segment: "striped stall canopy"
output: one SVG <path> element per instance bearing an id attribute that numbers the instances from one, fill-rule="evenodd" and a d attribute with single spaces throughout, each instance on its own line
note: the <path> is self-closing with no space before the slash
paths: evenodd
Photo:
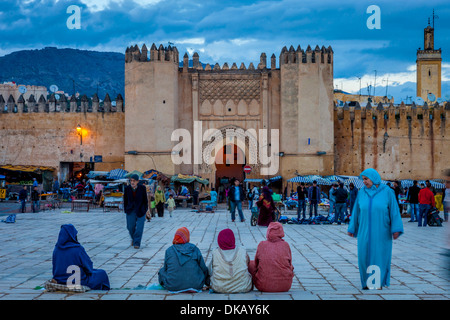
<path id="1" fill-rule="evenodd" d="M 115 169 L 110 171 L 107 177 L 109 179 L 115 180 L 125 178 L 125 177 L 128 172 L 128 171 L 121 169 Z"/>
<path id="2" fill-rule="evenodd" d="M 312 183 L 313 180 L 311 180 L 307 177 L 303 176 L 298 176 L 294 177 L 288 180 L 288 182 L 301 183 L 301 182 L 308 183 Z"/>
<path id="3" fill-rule="evenodd" d="M 328 176 L 325 176 L 324 179 L 328 180 L 331 184 L 334 183 L 346 182 L 345 181 L 346 179 L 336 175 L 332 175 Z"/>
<path id="4" fill-rule="evenodd" d="M 412 186 L 413 186 L 413 180 L 409 179 L 404 179 L 406 180 L 401 180 L 401 186 L 404 188 L 408 188 Z"/>
<path id="5" fill-rule="evenodd" d="M 331 185 L 332 183 L 332 182 L 318 175 L 309 175 L 311 176 L 307 176 L 310 178 L 311 182 L 316 181 L 318 185 Z"/>
<path id="6" fill-rule="evenodd" d="M 348 187 L 351 184 L 349 183 L 353 183 L 355 187 L 359 189 L 364 187 L 364 185 L 363 180 L 358 177 L 351 177 L 346 180 L 345 179 L 344 185 Z"/>

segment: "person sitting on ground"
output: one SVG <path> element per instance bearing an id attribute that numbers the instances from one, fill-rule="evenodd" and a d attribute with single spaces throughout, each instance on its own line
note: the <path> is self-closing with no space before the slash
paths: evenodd
<path id="1" fill-rule="evenodd" d="M 211 288 L 214 291 L 220 293 L 238 293 L 247 292 L 252 289 L 252 278 L 248 270 L 249 258 L 246 250 L 242 247 L 236 247 L 234 234 L 231 229 L 223 229 L 218 236 L 218 242 L 219 248 L 216 248 L 212 253 L 212 259 L 208 267 L 210 276 Z"/>
<path id="2" fill-rule="evenodd" d="M 168 248 L 165 253 L 164 266 L 158 271 L 158 276 L 159 284 L 167 290 L 176 292 L 183 291 L 201 291 L 205 285 L 209 286 L 210 281 L 207 267 L 200 251 L 194 244 L 189 243 L 190 239 L 190 234 L 188 228 L 182 227 L 176 231 L 173 241 L 173 245 Z"/>
<path id="3" fill-rule="evenodd" d="M 278 222 L 273 222 L 269 224 L 267 231 L 267 240 L 259 243 L 254 260 L 250 261 L 249 266 L 249 271 L 252 276 L 254 286 L 260 291 L 265 292 L 283 292 L 288 291 L 291 287 L 294 274 L 293 272 L 294 268 L 292 264 L 292 257 L 289 244 L 283 240 L 284 232 L 282 224 Z"/>
<path id="4" fill-rule="evenodd" d="M 110 290 L 110 285 L 108 275 L 103 269 L 93 269 L 93 263 L 83 247 L 78 241 L 76 228 L 71 224 L 64 224 L 61 227 L 56 245 L 53 252 L 52 262 L 53 266 L 53 282 L 66 285 L 74 285 L 74 283 L 67 283 L 68 280 L 73 274 L 68 267 L 73 266 L 78 266 L 80 271 L 80 281 L 79 285 L 88 287 L 93 290 Z"/>

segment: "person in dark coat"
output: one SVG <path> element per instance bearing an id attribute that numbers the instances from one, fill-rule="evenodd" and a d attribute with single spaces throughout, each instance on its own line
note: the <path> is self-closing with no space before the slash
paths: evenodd
<path id="1" fill-rule="evenodd" d="M 355 184 L 351 183 L 349 185 L 350 192 L 349 190 L 350 196 L 350 216 L 353 210 L 354 204 L 356 200 L 358 193 L 358 189 L 353 185 Z"/>
<path id="2" fill-rule="evenodd" d="M 348 195 L 348 191 L 344 189 L 344 184 L 341 182 L 339 185 L 339 187 L 334 193 L 336 204 L 336 213 L 334 221 L 335 222 L 340 225 L 341 223 L 345 221 L 345 214 L 347 207 L 347 203 L 346 203 Z"/>
<path id="3" fill-rule="evenodd" d="M 172 240 L 173 245 L 168 248 L 165 253 L 164 266 L 158 271 L 158 280 L 160 285 L 167 290 L 175 292 L 189 290 L 200 291 L 205 285 L 210 286 L 210 279 L 207 267 L 200 251 L 194 244 L 189 243 L 190 239 L 190 234 L 188 228 L 182 227 L 176 231 L 173 241 Z"/>
<path id="4" fill-rule="evenodd" d="M 308 189 L 308 197 L 310 204 L 310 218 L 312 218 L 313 210 L 314 208 L 314 216 L 316 217 L 318 214 L 318 204 L 320 203 L 321 199 L 321 193 L 320 189 L 317 184 L 317 181 L 313 181 L 313 185 Z"/>
<path id="5" fill-rule="evenodd" d="M 130 185 L 126 186 L 125 189 L 123 198 L 124 206 L 124 210 L 126 214 L 127 228 L 129 232 L 131 239 L 131 244 L 135 249 L 139 249 L 141 244 L 142 237 L 145 221 L 145 216 L 148 209 L 148 201 L 147 192 L 145 186 L 138 184 L 139 180 L 138 175 L 134 174 L 130 178 Z"/>
<path id="6" fill-rule="evenodd" d="M 270 223 L 273 222 L 273 214 L 276 209 L 275 204 L 272 197 L 272 193 L 269 188 L 266 186 L 262 188 L 262 193 L 259 199 L 256 204 L 259 208 L 258 223 L 259 226 L 269 226 Z"/>
<path id="7" fill-rule="evenodd" d="M 110 283 L 107 273 L 101 269 L 93 269 L 93 263 L 83 247 L 78 241 L 76 228 L 71 224 L 64 224 L 61 227 L 57 242 L 53 252 L 52 261 L 53 269 L 52 267 L 53 278 L 58 284 L 71 285 L 77 284 L 88 287 L 93 290 L 110 290 Z M 68 279 L 73 277 L 73 275 L 70 266 L 77 266 L 80 272 L 79 277 L 75 276 L 74 278 L 80 280 L 80 283 L 73 283 Z"/>
<path id="8" fill-rule="evenodd" d="M 419 183 L 415 180 L 413 182 L 413 186 L 410 187 L 408 191 L 407 201 L 409 202 L 410 206 L 410 220 L 407 222 L 417 222 L 419 217 L 419 196 L 420 188 L 417 184 Z"/>
<path id="9" fill-rule="evenodd" d="M 34 187 L 31 193 L 31 200 L 32 206 L 31 204 L 32 210 L 33 214 L 34 213 L 40 210 L 40 202 L 39 204 L 40 199 L 40 195 L 38 191 L 37 192 L 37 187 Z"/>
<path id="10" fill-rule="evenodd" d="M 23 186 L 23 189 L 19 191 L 19 195 L 18 196 L 19 200 L 21 203 L 21 211 L 23 214 L 26 210 L 26 201 L 28 196 L 27 187 L 25 186 Z"/>
<path id="11" fill-rule="evenodd" d="M 300 215 L 302 212 L 302 218 L 305 219 L 306 219 L 306 199 L 308 195 L 308 193 L 304 182 L 301 182 L 301 183 L 297 188 L 298 205 L 297 210 L 297 219 L 300 220 Z"/>

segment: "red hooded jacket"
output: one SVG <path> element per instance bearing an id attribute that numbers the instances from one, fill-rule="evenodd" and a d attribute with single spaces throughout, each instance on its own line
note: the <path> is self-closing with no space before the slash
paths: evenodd
<path id="1" fill-rule="evenodd" d="M 249 271 L 252 275 L 254 285 L 259 290 L 265 292 L 283 292 L 288 291 L 291 287 L 294 274 L 293 272 L 292 257 L 289 244 L 282 239 L 284 236 L 284 231 L 282 225 L 278 222 L 273 222 L 268 226 L 267 235 L 267 240 L 259 243 L 255 256 L 255 260 L 250 262 L 249 267 Z"/>

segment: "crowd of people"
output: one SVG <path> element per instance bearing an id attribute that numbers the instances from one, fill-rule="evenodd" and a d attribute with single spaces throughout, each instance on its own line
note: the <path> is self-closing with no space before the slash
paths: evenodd
<path id="1" fill-rule="evenodd" d="M 190 243 L 190 231 L 184 227 L 177 229 L 170 247 L 166 250 L 163 265 L 158 273 L 158 282 L 163 288 L 172 292 L 197 292 L 207 289 L 220 293 L 230 293 L 247 292 L 254 289 L 264 292 L 282 292 L 290 290 L 294 276 L 292 256 L 289 244 L 285 241 L 283 225 L 275 221 L 265 221 L 259 225 L 267 225 L 266 240 L 259 242 L 253 261 L 248 255 L 244 247 L 237 245 L 234 233 L 228 228 L 220 231 L 217 238 L 217 248 L 212 251 L 210 262 L 206 264 L 201 252 L 196 245 Z M 357 192 L 352 185 L 349 192 L 343 189 L 343 185 L 333 186 L 331 193 L 337 212 L 336 221 L 340 221 L 347 196 L 351 199 L 351 217 L 347 231 L 348 236 L 357 238 L 358 262 L 362 289 L 380 289 L 390 285 L 390 273 L 392 250 L 392 241 L 398 239 L 404 232 L 398 196 L 394 188 L 381 183 L 381 177 L 375 169 L 365 169 L 360 176 L 365 186 Z M 53 281 L 60 284 L 65 284 L 71 275 L 66 272 L 68 265 L 77 264 L 83 270 L 81 282 L 92 289 L 109 290 L 109 278 L 104 270 L 93 268 L 93 264 L 86 252 L 78 241 L 76 228 L 71 225 L 62 225 L 53 256 Z M 138 184 L 138 177 L 131 176 L 130 185 L 126 187 L 124 197 L 125 201 L 124 210 L 127 216 L 126 220 L 132 246 L 139 248 L 142 238 L 145 216 L 148 210 L 148 202 L 145 187 Z M 427 184 L 419 191 L 416 182 L 408 191 L 411 203 L 419 202 L 419 226 L 426 206 L 435 206 L 433 190 Z M 256 204 L 262 212 L 272 210 L 273 202 L 270 189 L 264 185 L 258 197 Z M 443 202 L 447 213 L 450 208 L 450 171 L 448 171 Z M 378 267 L 381 273 L 379 282 L 370 283 L 368 268 L 374 266 Z M 304 196 L 312 199 L 320 191 L 314 182 L 313 189 L 306 190 L 303 184 L 298 187 Z M 238 179 L 234 183 L 235 191 L 230 201 L 242 201 L 243 197 Z M 309 207 L 312 215 L 314 203 Z M 299 196 L 299 202 L 305 199 Z"/>

